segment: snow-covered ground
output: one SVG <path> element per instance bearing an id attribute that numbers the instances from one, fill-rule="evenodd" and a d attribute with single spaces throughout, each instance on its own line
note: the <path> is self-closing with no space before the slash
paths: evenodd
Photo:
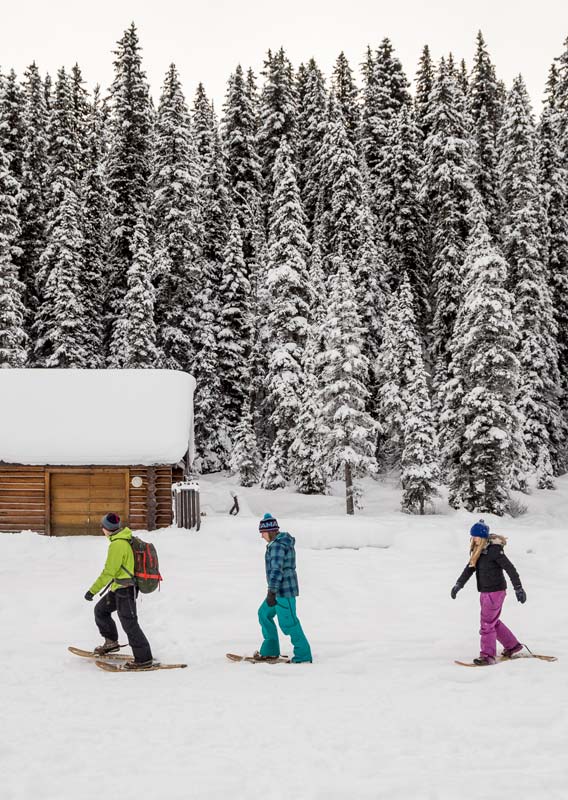
<path id="1" fill-rule="evenodd" d="M 103 538 L 45 538 L 32 533 L 0 535 L 1 638 L 0 797 L 4 800 L 97 800 L 101 797 L 189 799 L 232 798 L 247 800 L 378 800 L 481 800 L 514 796 L 567 799 L 568 795 L 568 611 L 568 479 L 562 479 L 556 492 L 535 492 L 528 500 L 529 514 L 517 519 L 487 519 L 494 530 L 510 537 L 507 552 L 519 571 L 529 599 L 522 607 L 510 591 L 502 618 L 534 651 L 560 656 L 556 664 L 529 660 L 482 669 L 467 669 L 454 665 L 454 658 L 469 659 L 478 652 L 478 596 L 473 579 L 453 602 L 448 592 L 466 563 L 471 514 L 451 512 L 441 499 L 438 514 L 421 518 L 398 513 L 399 494 L 392 485 L 367 483 L 366 510 L 354 518 L 344 517 L 342 497 L 304 497 L 290 492 L 237 489 L 242 509 L 238 518 L 228 516 L 231 482 L 221 476 L 202 482 L 205 517 L 201 533 L 167 530 L 145 535 L 158 543 L 164 583 L 161 593 L 142 598 L 138 612 L 157 659 L 189 662 L 190 669 L 132 675 L 107 673 L 65 651 L 68 644 L 89 648 L 99 642 L 91 605 L 82 596 L 99 572 L 108 546 Z M 262 542 L 257 531 L 257 518 L 268 509 L 296 537 L 300 583 L 299 614 L 314 651 L 314 665 L 255 665 L 228 663 L 225 652 L 252 652 L 260 644 L 256 613 L 265 591 Z"/>

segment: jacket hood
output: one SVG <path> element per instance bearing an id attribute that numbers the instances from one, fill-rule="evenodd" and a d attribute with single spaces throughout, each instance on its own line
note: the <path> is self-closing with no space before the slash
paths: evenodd
<path id="1" fill-rule="evenodd" d="M 286 546 L 294 546 L 295 542 L 295 538 L 285 531 L 281 531 L 278 535 L 273 541 L 277 541 L 282 544 Z"/>
<path id="2" fill-rule="evenodd" d="M 119 539 L 126 540 L 130 540 L 132 537 L 132 531 L 127 527 L 125 527 L 110 536 L 109 539 L 111 542 L 115 541 Z"/>

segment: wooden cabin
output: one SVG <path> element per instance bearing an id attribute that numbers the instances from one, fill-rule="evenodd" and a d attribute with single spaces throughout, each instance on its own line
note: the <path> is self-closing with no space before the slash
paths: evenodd
<path id="1" fill-rule="evenodd" d="M 193 396 L 195 381 L 190 374 L 169 370 L 128 370 L 0 369 L 0 531 L 33 530 L 46 535 L 99 534 L 101 516 L 113 510 L 133 529 L 152 530 L 172 524 L 172 483 L 182 479 L 187 455 L 193 453 Z"/>

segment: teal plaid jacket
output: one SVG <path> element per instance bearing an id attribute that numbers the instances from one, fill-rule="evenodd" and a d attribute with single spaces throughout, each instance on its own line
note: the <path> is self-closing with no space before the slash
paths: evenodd
<path id="1" fill-rule="evenodd" d="M 281 531 L 274 540 L 267 545 L 265 556 L 265 564 L 267 584 L 269 590 L 282 597 L 295 597 L 299 595 L 298 579 L 296 571 L 295 540 L 289 533 Z"/>

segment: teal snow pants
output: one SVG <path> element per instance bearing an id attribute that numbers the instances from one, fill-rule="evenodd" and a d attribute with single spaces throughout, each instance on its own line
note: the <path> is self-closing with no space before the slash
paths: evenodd
<path id="1" fill-rule="evenodd" d="M 263 637 L 263 642 L 260 649 L 260 654 L 264 656 L 280 656 L 280 647 L 278 633 L 274 620 L 275 615 L 282 631 L 285 635 L 290 636 L 294 649 L 293 662 L 300 662 L 312 661 L 311 649 L 296 614 L 296 598 L 290 598 L 277 596 L 275 606 L 269 606 L 265 600 L 257 611 Z"/>

